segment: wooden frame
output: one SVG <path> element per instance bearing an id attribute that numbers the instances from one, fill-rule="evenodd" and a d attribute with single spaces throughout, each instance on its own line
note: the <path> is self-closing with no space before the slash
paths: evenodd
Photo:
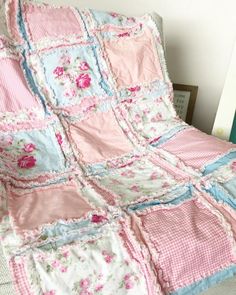
<path id="1" fill-rule="evenodd" d="M 198 91 L 198 86 L 179 84 L 175 84 L 174 82 L 173 86 L 174 92 L 174 103 L 176 110 L 177 114 L 185 121 L 189 124 L 193 123 L 192 122 L 192 118 L 195 104 Z"/>

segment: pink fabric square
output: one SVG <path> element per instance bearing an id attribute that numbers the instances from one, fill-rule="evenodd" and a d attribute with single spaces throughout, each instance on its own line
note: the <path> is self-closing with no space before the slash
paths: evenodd
<path id="1" fill-rule="evenodd" d="M 1 66 L 0 67 L 0 112 L 14 112 L 18 111 L 22 109 L 29 109 L 35 107 L 39 107 L 39 104 L 36 98 L 31 93 L 29 90 L 18 61 L 10 58 L 0 59 Z"/>
<path id="2" fill-rule="evenodd" d="M 112 111 L 105 113 L 96 113 L 92 115 L 87 119 L 77 123 L 70 125 L 70 132 L 72 139 L 76 145 L 78 149 L 81 154 L 81 158 L 84 162 L 89 163 L 103 161 L 110 158 L 119 156 L 128 152 L 132 151 L 132 146 L 124 134 L 121 128 L 118 124 L 114 115 Z"/>
<path id="3" fill-rule="evenodd" d="M 153 45 L 151 32 L 149 30 L 145 30 L 142 35 L 131 38 L 130 37 L 126 38 L 123 37 L 118 40 L 110 40 L 104 42 L 106 51 L 108 55 L 114 76 L 115 76 L 117 83 L 118 87 L 127 87 L 132 85 L 134 86 L 140 84 L 149 83 L 155 80 L 161 79 L 163 78 L 160 63 L 157 55 L 155 51 L 156 50 Z"/>
<path id="4" fill-rule="evenodd" d="M 82 35 L 82 30 L 80 24 L 72 10 L 73 9 L 67 8 L 56 8 L 48 6 L 39 7 L 30 4 L 24 5 L 27 24 L 33 41 L 37 41 L 43 38 L 48 37 L 56 37 L 64 35 L 65 36 L 73 34 Z"/>
<path id="5" fill-rule="evenodd" d="M 151 248 L 153 252 L 154 262 L 155 267 L 159 275 L 160 282 L 165 285 L 166 292 L 169 292 L 196 282 L 218 271 L 223 267 L 231 265 L 233 262 L 232 246 L 217 217 L 211 212 L 196 201 L 192 200 L 179 206 L 165 209 L 159 208 L 154 211 L 146 213 L 140 217 L 142 222 L 142 226 L 150 238 L 146 242 Z"/>
<path id="6" fill-rule="evenodd" d="M 8 8 L 6 12 L 7 14 L 7 19 L 6 17 L 7 23 L 7 25 L 9 30 L 11 34 L 14 39 L 21 43 L 22 41 L 18 28 L 17 21 L 17 17 L 19 1 L 11 0 L 9 0 L 8 3 Z"/>
<path id="7" fill-rule="evenodd" d="M 222 202 L 217 202 L 212 196 L 205 193 L 204 196 L 207 201 L 221 213 L 230 225 L 235 238 L 236 240 L 236 211 L 228 205 Z"/>
<path id="8" fill-rule="evenodd" d="M 92 209 L 90 206 L 80 195 L 75 184 L 70 182 L 70 184 L 62 185 L 58 187 L 52 187 L 48 189 L 38 189 L 31 192 L 23 195 L 19 195 L 13 192 L 12 191 L 9 197 L 9 209 L 10 215 L 13 219 L 15 226 L 17 230 L 31 230 L 36 228 L 46 223 L 50 223 L 58 219 L 66 219 L 79 218 Z"/>
<path id="9" fill-rule="evenodd" d="M 216 138 L 216 137 L 208 135 L 196 129 L 189 129 L 178 133 L 174 138 L 165 143 L 160 147 L 175 155 L 185 162 L 186 164 L 195 168 L 201 168 L 210 161 L 214 161 L 217 157 L 226 153 L 234 146 L 230 143 Z"/>

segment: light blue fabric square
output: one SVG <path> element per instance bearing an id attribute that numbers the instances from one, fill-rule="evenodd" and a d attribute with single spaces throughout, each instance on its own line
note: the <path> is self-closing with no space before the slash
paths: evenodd
<path id="1" fill-rule="evenodd" d="M 228 194 L 232 195 L 236 200 L 236 177 L 233 178 L 227 182 L 221 185 L 230 193 Z"/>
<path id="2" fill-rule="evenodd" d="M 52 125 L 42 130 L 22 131 L 16 133 L 0 134 L 0 144 L 1 148 L 0 159 L 0 169 L 5 171 L 11 175 L 14 174 L 18 176 L 29 176 L 42 175 L 49 172 L 60 172 L 65 170 L 65 159 L 55 133 Z"/>
<path id="3" fill-rule="evenodd" d="M 129 17 L 113 12 L 105 12 L 91 9 L 90 11 L 92 14 L 97 23 L 97 26 L 102 26 L 108 24 L 112 24 L 118 26 L 133 26 L 135 21 L 135 18 L 133 17 Z"/>
<path id="4" fill-rule="evenodd" d="M 107 95 L 112 95 L 112 93 L 102 74 L 103 69 L 101 69 L 102 61 L 98 60 L 98 56 L 97 52 L 98 48 L 98 44 L 94 45 L 88 45 L 68 47 L 63 47 L 55 49 L 41 56 L 41 63 L 44 71 L 46 82 L 49 86 L 53 94 L 53 102 L 58 106 L 66 106 L 79 104 L 87 97 L 92 97 L 94 96 L 103 97 Z"/>

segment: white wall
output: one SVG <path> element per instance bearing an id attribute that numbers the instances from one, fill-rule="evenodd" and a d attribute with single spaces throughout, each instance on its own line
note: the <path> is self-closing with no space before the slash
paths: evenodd
<path id="1" fill-rule="evenodd" d="M 227 73 L 224 87 L 222 93 L 215 120 L 213 128 L 212 134 L 220 138 L 228 140 L 230 137 L 234 120 L 236 108 L 236 42 L 235 44 L 233 53 L 228 72 Z"/>
<path id="2" fill-rule="evenodd" d="M 112 0 L 44 0 L 49 3 L 68 4 L 75 4 L 82 7 L 87 7 L 105 10 L 115 11 L 126 14 L 140 14 L 155 11 L 163 17 L 164 21 L 164 26 L 167 48 L 167 62 L 170 75 L 173 81 L 177 83 L 199 85 L 199 91 L 193 119 L 193 124 L 200 129 L 206 132 L 210 133 L 211 131 L 225 79 L 236 35 L 236 0 L 140 0 L 128 0 L 124 1 Z"/>

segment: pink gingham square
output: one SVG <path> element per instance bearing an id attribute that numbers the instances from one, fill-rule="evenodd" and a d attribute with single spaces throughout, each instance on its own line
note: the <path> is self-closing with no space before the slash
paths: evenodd
<path id="1" fill-rule="evenodd" d="M 228 266 L 233 262 L 232 245 L 228 237 L 217 216 L 197 201 L 191 200 L 177 206 L 166 208 L 155 207 L 137 214 L 140 219 L 139 221 L 147 246 L 151 250 L 153 262 L 161 283 L 166 292 L 170 292 L 191 284 L 209 276 L 224 267 Z"/>

